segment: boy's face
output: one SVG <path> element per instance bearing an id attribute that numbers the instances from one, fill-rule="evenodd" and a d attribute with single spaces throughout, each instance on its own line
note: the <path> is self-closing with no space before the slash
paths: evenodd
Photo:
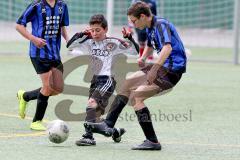
<path id="1" fill-rule="evenodd" d="M 140 18 L 134 17 L 133 15 L 129 15 L 128 17 L 129 21 L 133 23 L 134 27 L 140 29 L 141 30 L 145 28 L 146 26 L 146 20 L 145 22 L 146 16 L 143 14 L 141 14 Z"/>
<path id="2" fill-rule="evenodd" d="M 107 28 L 104 29 L 100 24 L 92 24 L 94 25 L 90 25 L 90 32 L 93 39 L 93 40 L 97 41 L 101 41 L 105 39 L 106 38 Z"/>

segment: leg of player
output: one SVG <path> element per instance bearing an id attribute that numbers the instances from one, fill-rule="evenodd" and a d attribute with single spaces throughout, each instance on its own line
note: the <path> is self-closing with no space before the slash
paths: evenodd
<path id="1" fill-rule="evenodd" d="M 141 71 L 137 71 L 128 77 L 127 78 L 124 83 L 121 87 L 121 89 L 119 93 L 114 100 L 108 113 L 105 121 L 108 126 L 112 128 L 113 128 L 119 116 L 123 109 L 126 105 L 127 104 L 132 90 L 134 90 L 139 86 L 146 81 L 146 74 Z"/>
<path id="2" fill-rule="evenodd" d="M 48 99 L 52 92 L 52 90 L 50 86 L 49 80 L 52 73 L 50 72 L 52 71 L 48 71 L 48 72 L 40 74 L 40 77 L 42 81 L 42 87 L 37 98 L 37 105 L 35 115 L 33 119 L 33 121 L 30 126 L 31 129 L 34 130 L 46 130 L 46 128 L 41 122 L 44 116 L 48 103 Z"/>
<path id="3" fill-rule="evenodd" d="M 97 104 L 96 100 L 92 98 L 89 98 L 88 103 L 88 105 L 86 109 L 86 116 L 85 121 L 88 122 L 94 122 L 92 123 L 96 122 L 96 109 L 98 105 Z M 82 138 L 74 143 L 76 143 L 76 145 L 81 146 L 89 146 L 96 145 L 96 141 L 94 139 L 93 134 L 90 128 L 85 128 L 86 133 L 82 135 Z"/>
<path id="4" fill-rule="evenodd" d="M 103 121 L 103 119 L 101 119 L 101 116 L 104 115 L 106 107 L 108 106 L 108 103 L 109 99 L 112 95 L 114 91 L 115 87 L 115 85 L 112 85 L 112 87 L 108 87 L 110 88 L 105 92 L 104 93 L 104 94 L 98 96 L 94 95 L 97 97 L 102 97 L 97 101 L 98 105 L 96 109 L 96 122 L 98 123 Z M 126 131 L 124 128 L 113 128 L 112 138 L 114 142 L 118 143 L 121 142 L 122 136 Z"/>
<path id="5" fill-rule="evenodd" d="M 19 103 L 19 114 L 20 118 L 24 119 L 26 114 L 27 103 L 31 100 L 33 100 L 37 99 L 39 93 L 41 89 L 42 88 L 38 88 L 38 89 L 30 91 L 25 92 L 24 90 L 20 90 L 17 92 L 17 96 Z"/>
<path id="6" fill-rule="evenodd" d="M 30 128 L 33 130 L 46 130 L 46 128 L 41 122 L 45 114 L 48 103 L 48 100 L 49 96 L 58 94 L 62 92 L 63 88 L 63 83 L 62 72 L 55 68 L 52 68 L 51 70 L 45 73 L 40 74 L 40 77 L 42 81 L 42 85 L 43 85 L 38 95 L 37 100 L 37 106 L 34 118 L 33 117 L 33 122 L 31 123 Z"/>
<path id="7" fill-rule="evenodd" d="M 51 68 L 51 73 L 49 79 L 49 84 L 52 90 L 51 95 L 51 96 L 56 95 L 57 95 L 63 92 L 64 86 L 63 73 L 63 69 L 61 68 Z"/>
<path id="8" fill-rule="evenodd" d="M 139 87 L 133 92 L 134 104 L 134 108 L 136 112 L 136 114 L 138 118 L 139 123 L 146 137 L 146 140 L 141 144 L 132 148 L 134 150 L 161 150 L 161 146 L 158 142 L 157 138 L 154 132 L 149 111 L 143 102 L 144 100 L 153 96 L 160 93 L 161 94 L 167 93 L 169 91 L 175 86 L 180 79 L 181 78 L 181 74 L 179 74 L 168 72 L 164 68 L 160 68 L 158 72 L 158 74 L 157 78 L 153 84 L 149 86 L 150 85 L 144 85 Z M 147 121 L 143 120 L 147 119 Z"/>
<path id="9" fill-rule="evenodd" d="M 101 134 L 107 137 L 113 136 L 112 137 L 112 139 L 117 143 L 121 141 L 121 136 L 126 132 L 125 129 L 121 128 L 116 128 L 110 127 L 104 122 L 106 121 L 103 121 L 99 123 L 86 122 L 84 125 L 85 129 L 87 130 L 91 130 L 92 132 Z M 113 103 L 112 102 L 112 106 L 115 105 L 121 106 L 118 108 L 112 108 L 109 110 L 113 109 L 113 111 L 109 111 L 112 113 L 111 115 L 108 120 L 111 124 L 113 123 L 111 119 L 112 118 L 114 117 L 114 119 L 113 121 L 117 120 L 118 115 L 116 114 L 120 113 L 124 106 L 125 106 L 127 102 L 128 101 L 121 98 L 123 98 L 126 96 L 118 95 L 117 95 Z M 102 104 L 101 102 L 102 108 L 103 106 L 102 110 L 105 110 L 105 106 L 106 108 L 107 104 Z M 102 98 L 102 100 L 107 101 L 110 96 L 108 97 Z M 115 118 L 116 115 L 116 120 Z M 124 102 L 125 100 L 126 102 Z M 111 112 L 115 112 L 113 113 Z M 115 125 L 115 122 L 114 123 Z"/>
<path id="10" fill-rule="evenodd" d="M 131 91 L 132 90 L 136 89 L 139 86 L 146 81 L 146 74 L 141 71 L 138 71 L 134 73 L 129 77 L 127 78 L 121 88 L 121 90 L 119 94 L 117 95 L 112 103 L 109 111 L 105 120 L 106 121 L 104 121 L 100 123 L 85 123 L 84 126 L 92 129 L 92 132 L 101 134 L 105 136 L 109 137 L 113 135 L 114 130 L 113 128 L 121 112 L 128 102 Z"/>
<path id="11" fill-rule="evenodd" d="M 155 95 L 159 92 L 159 87 L 155 84 L 151 84 L 153 85 L 145 85 L 139 86 L 136 90 L 132 92 L 132 98 L 135 100 L 131 102 L 134 102 L 133 106 L 138 119 L 138 121 L 143 131 L 146 138 L 146 140 L 141 144 L 133 147 L 132 149 L 135 150 L 161 150 L 161 146 L 160 143 L 159 143 L 152 124 L 151 117 L 150 113 L 148 109 L 144 103 L 144 100 Z"/>

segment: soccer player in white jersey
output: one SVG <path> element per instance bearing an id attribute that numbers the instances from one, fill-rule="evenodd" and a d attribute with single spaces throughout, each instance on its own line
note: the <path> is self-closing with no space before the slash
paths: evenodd
<path id="1" fill-rule="evenodd" d="M 67 46 L 70 49 L 78 49 L 85 53 L 90 54 L 91 58 L 91 67 L 94 74 L 91 83 L 88 102 L 86 110 L 87 115 L 85 121 L 90 122 L 96 122 L 102 114 L 104 114 L 105 109 L 108 104 L 108 100 L 113 93 L 115 89 L 116 82 L 114 79 L 114 75 L 112 72 L 113 65 L 116 59 L 117 55 L 125 53 L 138 54 L 139 47 L 134 40 L 129 32 L 124 28 L 122 29 L 123 37 L 128 39 L 127 41 L 116 38 L 106 36 L 108 29 L 107 22 L 104 16 L 100 14 L 92 16 L 89 22 L 90 28 L 82 32 L 75 34 L 68 43 Z M 96 145 L 96 141 L 94 140 L 93 135 L 91 131 L 85 127 L 86 133 L 82 135 L 82 137 L 80 140 L 76 141 L 76 145 L 81 146 L 87 146 Z M 112 137 L 115 142 L 121 142 L 121 136 L 125 133 L 125 129 L 115 129 L 115 133 Z"/>

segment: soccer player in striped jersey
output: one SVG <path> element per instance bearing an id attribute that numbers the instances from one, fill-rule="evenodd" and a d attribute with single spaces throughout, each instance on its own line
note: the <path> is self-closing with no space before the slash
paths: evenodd
<path id="1" fill-rule="evenodd" d="M 138 45 L 136 43 L 129 32 L 124 28 L 123 28 L 122 32 L 124 37 L 129 39 L 128 41 L 106 36 L 108 29 L 107 21 L 103 15 L 99 14 L 100 15 L 93 15 L 89 22 L 90 27 L 89 29 L 79 33 L 76 33 L 69 41 L 67 45 L 68 49 L 77 49 L 81 50 L 84 54 L 89 54 L 91 58 L 91 62 L 90 64 L 94 75 L 93 76 L 91 83 L 88 102 L 86 110 L 87 115 L 85 121 L 90 122 L 96 122 L 102 114 L 104 114 L 105 109 L 108 104 L 108 100 L 113 93 L 115 89 L 116 82 L 114 79 L 114 74 L 112 69 L 117 58 L 117 55 L 125 53 L 137 54 L 139 49 Z M 76 145 L 85 146 L 96 145 L 92 132 L 86 128 L 86 132 L 80 140 L 76 141 Z M 112 138 L 116 142 L 120 142 L 121 136 L 125 131 L 124 129 L 115 129 L 115 133 Z"/>
<path id="2" fill-rule="evenodd" d="M 60 55 L 61 39 L 62 35 L 67 42 L 68 40 L 68 36 L 66 28 L 69 24 L 68 8 L 66 4 L 63 0 L 37 0 L 30 4 L 22 14 L 16 23 L 16 30 L 25 38 L 30 41 L 29 55 L 36 72 L 40 77 L 42 82 L 42 86 L 35 90 L 29 91 L 19 90 L 17 95 L 19 102 L 19 114 L 22 119 L 24 119 L 27 105 L 28 101 L 37 99 L 37 103 L 36 112 L 30 127 L 33 130 L 46 130 L 45 126 L 41 123 L 45 113 L 48 104 L 48 100 L 49 96 L 57 95 L 63 91 L 63 78 L 62 76 L 63 68 Z M 30 21 L 31 23 L 32 29 L 31 33 L 25 28 Z"/>
<path id="3" fill-rule="evenodd" d="M 118 94 L 113 102 L 105 120 L 100 123 L 85 123 L 86 128 L 92 129 L 92 132 L 97 133 L 110 135 L 117 120 L 121 112 L 129 100 L 134 109 L 140 125 L 146 138 L 143 143 L 132 148 L 134 150 L 161 150 L 161 146 L 156 135 L 152 124 L 150 112 L 144 102 L 146 100 L 160 93 L 161 94 L 171 90 L 179 81 L 186 70 L 186 63 L 187 63 L 184 46 L 180 37 L 179 36 L 175 27 L 172 23 L 165 19 L 154 16 L 146 3 L 142 2 L 135 2 L 128 10 L 128 17 L 135 27 L 140 29 L 147 28 L 148 40 L 147 46 L 142 55 L 138 60 L 139 65 L 144 68 L 136 72 L 126 79 L 121 88 L 121 92 Z M 159 56 L 154 64 L 145 66 L 145 61 L 153 49 L 156 50 Z"/>

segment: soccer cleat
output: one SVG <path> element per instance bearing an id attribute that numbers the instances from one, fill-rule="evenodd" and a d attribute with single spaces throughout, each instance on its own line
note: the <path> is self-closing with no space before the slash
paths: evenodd
<path id="1" fill-rule="evenodd" d="M 96 140 L 95 142 L 94 138 L 87 138 L 83 137 L 83 138 L 75 142 L 76 145 L 79 146 L 95 146 L 96 144 Z"/>
<path id="2" fill-rule="evenodd" d="M 45 131 L 46 129 L 46 128 L 42 123 L 41 121 L 35 121 L 37 122 L 32 122 L 30 126 L 30 129 L 37 131 Z"/>
<path id="3" fill-rule="evenodd" d="M 79 146 L 95 146 L 96 144 L 96 140 L 95 142 L 93 136 L 91 132 L 87 132 L 81 136 L 83 137 L 83 138 L 75 142 L 76 145 Z"/>
<path id="4" fill-rule="evenodd" d="M 154 143 L 148 140 L 145 140 L 142 144 L 132 147 L 132 150 L 161 150 L 161 146 L 160 143 Z"/>
<path id="5" fill-rule="evenodd" d="M 114 128 L 114 133 L 113 131 L 112 139 L 115 140 L 113 141 L 117 143 L 121 142 L 121 136 L 127 131 L 123 128 Z"/>
<path id="6" fill-rule="evenodd" d="M 23 95 L 25 91 L 24 90 L 20 90 L 17 92 L 17 96 L 19 103 L 19 116 L 23 119 L 24 119 L 26 114 L 25 115 L 27 104 L 28 103 L 24 100 Z"/>
<path id="7" fill-rule="evenodd" d="M 85 121 L 84 126 L 87 130 L 91 130 L 91 132 L 96 133 L 102 134 L 103 135 L 107 137 L 111 137 L 113 135 L 114 129 L 109 127 L 108 126 L 104 121 L 99 123 L 86 122 Z"/>

